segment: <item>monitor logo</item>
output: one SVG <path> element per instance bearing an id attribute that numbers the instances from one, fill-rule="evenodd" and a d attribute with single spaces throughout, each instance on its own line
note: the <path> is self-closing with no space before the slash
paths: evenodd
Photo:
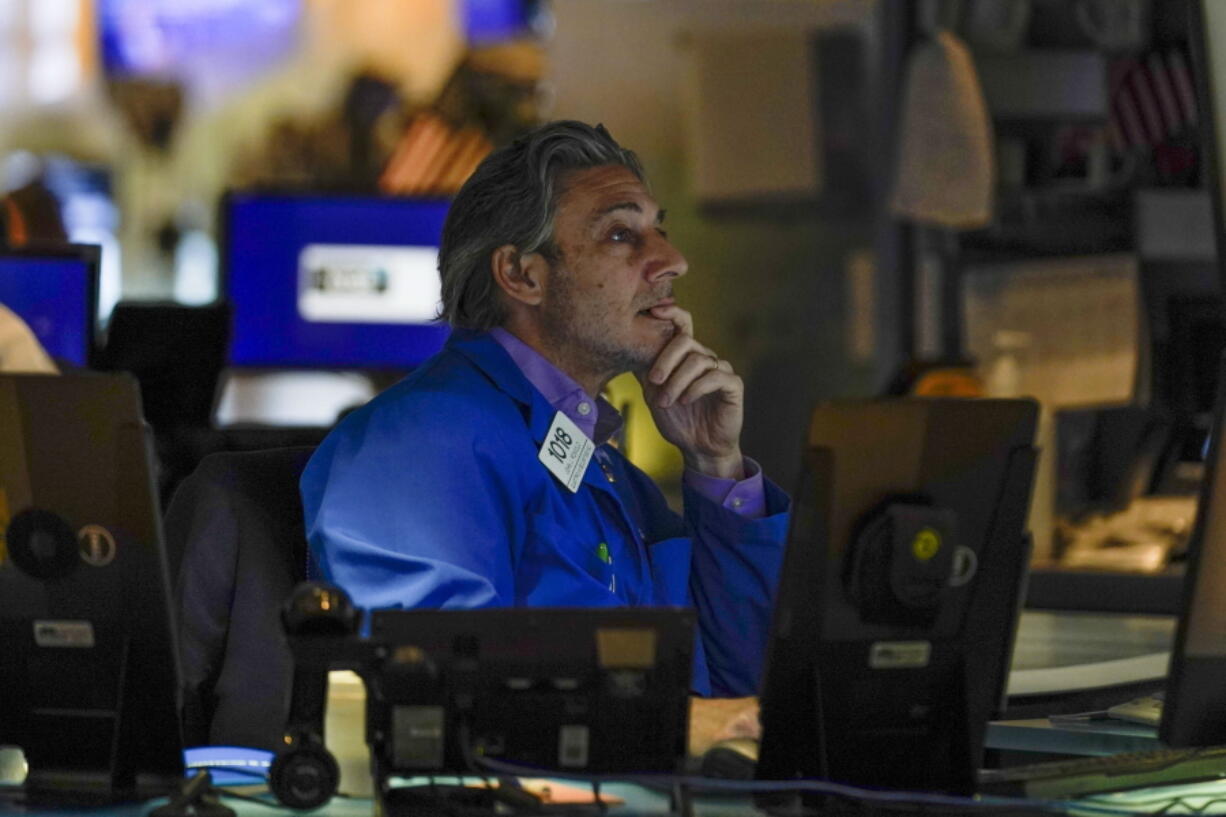
<path id="1" fill-rule="evenodd" d="M 370 293 L 382 294 L 388 290 L 389 273 L 381 267 L 368 268 L 354 267 L 320 267 L 309 270 L 310 278 L 310 289 L 320 293 L 347 293 L 351 294 Z"/>
<path id="2" fill-rule="evenodd" d="M 115 538 L 106 528 L 95 524 L 87 524 L 76 534 L 82 560 L 95 567 L 103 567 L 110 564 L 116 556 L 117 548 Z"/>
<path id="3" fill-rule="evenodd" d="M 34 640 L 37 646 L 45 648 L 93 648 L 96 642 L 94 630 L 91 622 L 86 620 L 37 620 L 33 622 Z"/>
<path id="4" fill-rule="evenodd" d="M 909 669 L 926 667 L 930 663 L 931 653 L 931 643 L 927 641 L 882 641 L 872 643 L 869 651 L 868 664 L 871 669 Z"/>
<path id="5" fill-rule="evenodd" d="M 432 322 L 438 313 L 441 299 L 440 284 L 436 268 L 437 249 L 429 247 L 317 244 L 309 244 L 299 253 L 298 308 L 303 319 L 311 322 L 408 324 Z"/>

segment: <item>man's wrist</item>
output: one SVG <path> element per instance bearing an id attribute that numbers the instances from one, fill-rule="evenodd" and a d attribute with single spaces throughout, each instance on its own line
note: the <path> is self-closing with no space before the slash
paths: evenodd
<path id="1" fill-rule="evenodd" d="M 733 453 L 714 457 L 697 454 L 687 453 L 683 454 L 686 467 L 691 470 L 710 477 L 740 481 L 746 477 L 744 458 L 739 449 Z"/>

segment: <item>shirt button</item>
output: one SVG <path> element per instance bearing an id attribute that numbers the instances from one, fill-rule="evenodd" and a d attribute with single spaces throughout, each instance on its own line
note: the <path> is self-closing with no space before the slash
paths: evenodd
<path id="1" fill-rule="evenodd" d="M 583 416 L 586 416 L 590 414 L 592 409 L 591 404 L 585 401 L 579 403 L 576 408 L 578 413 Z"/>
<path id="2" fill-rule="evenodd" d="M 743 507 L 744 501 L 741 497 L 737 497 L 733 499 L 731 504 L 734 508 L 738 508 Z"/>

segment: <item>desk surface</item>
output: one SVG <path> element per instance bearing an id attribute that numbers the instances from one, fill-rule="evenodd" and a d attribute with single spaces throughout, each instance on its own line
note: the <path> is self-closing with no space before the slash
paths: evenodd
<path id="1" fill-rule="evenodd" d="M 1066 612 L 1027 611 L 1021 616 L 1011 667 L 1008 688 L 1009 696 L 1050 694 L 1156 680 L 1165 677 L 1176 623 L 1175 618 L 1167 616 Z"/>
<path id="2" fill-rule="evenodd" d="M 1167 673 L 1176 620 L 1170 616 L 1067 612 L 1026 611 L 1021 618 L 1007 688 L 1012 709 L 1021 699 L 1050 702 L 1061 695 L 1071 698 L 1073 693 L 1100 690 L 1105 699 L 1116 693 L 1119 704 L 1133 696 L 1125 689 L 1146 682 L 1160 683 Z M 1160 749 L 1154 728 L 1113 721 L 1094 721 L 1079 725 L 1053 725 L 1044 717 L 1025 716 L 1025 720 L 990 723 L 986 739 L 989 748 L 1031 752 L 1103 755 Z M 1053 712 L 1036 704 L 1037 716 Z"/>
<path id="3" fill-rule="evenodd" d="M 1176 619 L 1170 616 L 1070 612 L 1028 611 L 1021 615 L 1011 668 L 1015 671 L 1081 665 L 1158 653 L 1169 652 L 1173 641 Z"/>

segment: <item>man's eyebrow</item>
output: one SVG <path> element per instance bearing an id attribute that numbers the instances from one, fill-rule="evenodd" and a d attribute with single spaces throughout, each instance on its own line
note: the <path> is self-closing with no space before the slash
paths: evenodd
<path id="1" fill-rule="evenodd" d="M 642 208 L 637 202 L 629 201 L 627 202 L 620 202 L 609 205 L 600 209 L 593 214 L 590 220 L 593 224 L 611 213 L 621 210 L 629 210 L 640 213 L 642 212 Z"/>
<path id="2" fill-rule="evenodd" d="M 638 213 L 643 213 L 643 208 L 639 203 L 632 201 L 615 203 L 600 209 L 594 213 L 589 222 L 594 224 L 606 216 L 614 212 L 621 210 L 629 210 Z M 663 222 L 666 214 L 666 210 L 660 209 L 657 214 L 655 221 L 657 225 Z"/>

